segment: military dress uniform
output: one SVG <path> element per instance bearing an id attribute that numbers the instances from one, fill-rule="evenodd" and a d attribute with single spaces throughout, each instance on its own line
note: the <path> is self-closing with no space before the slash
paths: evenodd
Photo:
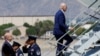
<path id="1" fill-rule="evenodd" d="M 24 53 L 28 53 L 28 56 L 41 56 L 41 50 L 37 43 L 33 43 L 32 45 L 27 48 L 27 46 L 23 46 L 23 48 L 22 48 Z M 36 37 L 32 36 L 29 36 L 29 39 L 36 40 Z"/>
<path id="2" fill-rule="evenodd" d="M 20 48 L 17 49 L 16 50 L 16 56 L 24 56 L 24 55 L 21 49 L 20 49 L 21 44 L 17 42 L 14 41 L 12 47 L 18 46 Z"/>
<path id="3" fill-rule="evenodd" d="M 28 48 L 27 47 L 23 47 L 23 51 L 24 53 L 28 53 L 28 56 L 41 56 L 41 51 L 38 45 L 36 44 L 34 44 Z"/>
<path id="4" fill-rule="evenodd" d="M 20 48 L 16 51 L 16 56 L 24 56 L 24 55 Z"/>

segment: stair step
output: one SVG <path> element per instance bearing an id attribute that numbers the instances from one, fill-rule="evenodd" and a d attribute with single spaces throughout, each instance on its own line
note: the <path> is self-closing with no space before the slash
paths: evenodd
<path id="1" fill-rule="evenodd" d="M 83 44 L 89 40 L 87 39 L 82 39 L 81 42 Z"/>

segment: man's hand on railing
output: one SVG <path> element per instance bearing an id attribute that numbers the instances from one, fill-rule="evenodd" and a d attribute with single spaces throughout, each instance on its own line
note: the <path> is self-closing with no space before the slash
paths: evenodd
<path id="1" fill-rule="evenodd" d="M 69 30 L 72 31 L 75 29 L 73 27 L 69 27 Z"/>

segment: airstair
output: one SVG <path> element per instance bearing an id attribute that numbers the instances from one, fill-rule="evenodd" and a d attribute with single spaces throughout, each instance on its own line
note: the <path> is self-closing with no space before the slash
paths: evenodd
<path id="1" fill-rule="evenodd" d="M 72 20 L 69 24 L 69 26 L 72 26 L 76 29 L 72 32 L 70 31 L 67 32 L 56 41 L 56 43 L 49 42 L 53 39 L 54 39 L 54 37 L 50 38 L 47 42 L 52 46 L 55 46 L 55 49 L 57 45 L 56 44 L 58 43 L 64 46 L 65 46 L 65 48 L 61 50 L 58 54 L 59 54 L 59 53 L 64 51 L 65 56 L 85 56 L 85 55 L 89 50 L 90 48 L 91 50 L 91 46 L 95 45 L 97 41 L 100 41 L 100 35 L 99 37 L 100 33 L 100 29 L 99 31 L 100 28 L 98 29 L 97 30 L 97 26 L 100 27 L 100 10 L 100 5 L 97 6 L 99 7 L 94 10 L 89 9 L 95 4 L 97 4 L 95 3 L 99 1 L 97 0 L 96 0 L 89 6 L 88 7 L 85 11 L 82 12 Z M 67 45 L 69 46 L 67 46 L 58 42 L 59 40 L 63 38 L 66 34 L 70 34 L 68 35 L 73 36 L 75 35 L 76 36 L 72 38 L 75 40 L 77 40 L 77 42 L 71 46 Z M 82 26 L 90 22 L 91 22 L 92 22 L 91 26 L 87 29 L 85 30 L 81 33 L 77 35 L 76 33 L 80 28 Z M 100 49 L 99 51 L 94 51 L 96 52 L 92 55 L 99 56 L 100 52 Z M 77 20 L 79 20 L 75 22 L 77 23 L 73 26 L 73 20 L 74 21 Z M 65 52 L 64 49 L 66 48 L 68 48 Z M 52 52 L 53 51 L 49 51 L 48 53 Z"/>

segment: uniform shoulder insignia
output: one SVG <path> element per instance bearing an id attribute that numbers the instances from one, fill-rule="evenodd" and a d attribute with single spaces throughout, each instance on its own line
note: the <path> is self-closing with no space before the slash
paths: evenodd
<path id="1" fill-rule="evenodd" d="M 37 55 L 41 55 L 41 54 L 40 50 L 37 50 L 36 53 Z"/>
<path id="2" fill-rule="evenodd" d="M 21 56 L 23 56 L 23 54 L 18 55 Z"/>

